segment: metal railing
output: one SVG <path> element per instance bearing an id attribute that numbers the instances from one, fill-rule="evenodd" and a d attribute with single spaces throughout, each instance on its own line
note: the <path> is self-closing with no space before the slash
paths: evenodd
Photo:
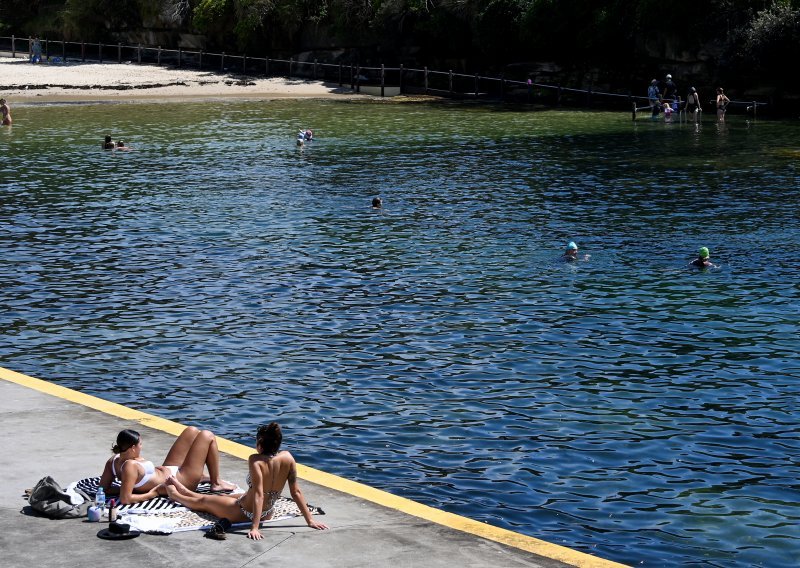
<path id="1" fill-rule="evenodd" d="M 150 46 L 50 40 L 45 38 L 40 41 L 43 61 L 54 64 L 70 61 L 151 64 L 250 76 L 278 76 L 335 83 L 341 87 L 347 84 L 353 91 L 385 96 L 389 93 L 420 94 L 466 99 L 504 100 L 562 106 L 621 108 L 617 103 L 623 100 L 633 107 L 633 119 L 636 120 L 638 111 L 651 106 L 637 107 L 637 101 L 648 101 L 648 97 L 567 87 L 524 80 L 434 70 L 409 68 L 402 65 L 395 67 L 320 62 L 316 59 L 309 61 L 250 56 L 246 54 L 231 54 Z M 0 36 L 0 52 L 10 52 L 13 59 L 19 55 L 30 58 L 34 39 L 13 36 L 9 37 Z M 731 105 L 747 105 L 752 112 L 768 103 L 753 101 L 731 101 Z"/>

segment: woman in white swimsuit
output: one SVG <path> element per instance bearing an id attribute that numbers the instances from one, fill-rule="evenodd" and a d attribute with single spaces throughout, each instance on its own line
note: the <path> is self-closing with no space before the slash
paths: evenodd
<path id="1" fill-rule="evenodd" d="M 232 490 L 236 486 L 220 479 L 219 462 L 219 454 L 214 434 L 207 430 L 201 431 L 194 427 L 187 427 L 176 440 L 165 458 L 162 466 L 157 466 L 141 457 L 142 441 L 138 432 L 127 429 L 118 434 L 116 444 L 111 448 L 115 455 L 106 462 L 100 483 L 107 494 L 117 494 L 117 488 L 111 484 L 116 480 L 120 483 L 118 492 L 121 504 L 130 504 L 142 502 L 166 493 L 164 482 L 172 476 L 188 487 L 196 488 L 203 479 L 204 470 L 207 466 L 212 490 L 217 491 Z"/>
<path id="2" fill-rule="evenodd" d="M 260 427 L 257 434 L 256 453 L 249 457 L 248 490 L 240 496 L 199 494 L 190 490 L 176 478 L 171 478 L 167 481 L 166 488 L 170 498 L 191 509 L 210 513 L 218 517 L 227 519 L 233 523 L 251 521 L 252 525 L 248 533 L 248 537 L 259 541 L 262 537 L 259 529 L 261 521 L 272 517 L 275 504 L 281 495 L 284 486 L 288 483 L 291 496 L 297 505 L 309 527 L 322 530 L 328 528 L 325 524 L 315 521 L 310 512 L 297 480 L 296 463 L 292 455 L 287 451 L 279 451 L 282 438 L 281 427 L 273 421 L 267 426 Z"/>

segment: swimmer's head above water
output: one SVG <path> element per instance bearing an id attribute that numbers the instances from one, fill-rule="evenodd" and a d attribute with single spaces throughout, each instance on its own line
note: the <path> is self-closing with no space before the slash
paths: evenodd
<path id="1" fill-rule="evenodd" d="M 707 247 L 700 247 L 698 251 L 698 254 L 699 258 L 703 258 L 704 259 L 709 258 L 710 255 L 709 250 Z"/>

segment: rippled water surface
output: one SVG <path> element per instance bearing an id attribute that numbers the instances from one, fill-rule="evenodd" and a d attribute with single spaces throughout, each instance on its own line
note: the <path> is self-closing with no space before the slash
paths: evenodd
<path id="1" fill-rule="evenodd" d="M 284 424 L 288 446 L 301 462 L 441 508 L 625 563 L 652 566 L 790 566 L 800 558 L 800 361 L 798 124 L 748 121 L 734 115 L 725 126 L 631 123 L 626 113 L 538 112 L 502 107 L 417 104 L 276 101 L 172 104 L 14 106 L 14 128 L 0 130 L 1 365 L 250 444 L 256 426 L 275 418 Z M 693 271 L 686 266 L 699 245 L 709 246 L 719 270 Z M 565 265 L 556 259 L 568 240 L 576 240 L 590 261 Z M 135 147 L 131 152 L 101 152 L 100 141 L 107 132 Z M 292 135 L 308 125 L 319 140 L 299 151 Z M 368 206 L 378 193 L 384 198 L 383 212 Z"/>

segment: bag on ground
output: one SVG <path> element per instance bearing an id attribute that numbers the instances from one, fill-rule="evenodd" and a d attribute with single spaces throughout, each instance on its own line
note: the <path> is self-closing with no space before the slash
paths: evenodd
<path id="1" fill-rule="evenodd" d="M 77 518 L 86 516 L 88 508 L 92 502 L 89 495 L 77 489 L 84 497 L 84 503 L 77 505 L 73 505 L 69 494 L 50 476 L 46 476 L 35 485 L 28 499 L 29 504 L 33 510 L 47 517 L 54 519 Z"/>

